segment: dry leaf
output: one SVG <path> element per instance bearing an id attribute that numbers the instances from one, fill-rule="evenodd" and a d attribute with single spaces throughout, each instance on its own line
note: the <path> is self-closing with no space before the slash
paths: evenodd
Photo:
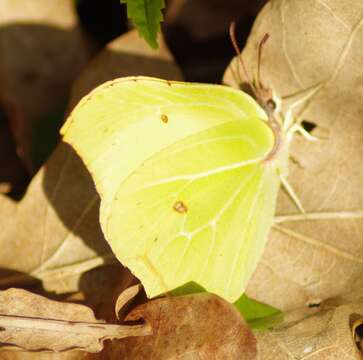
<path id="1" fill-rule="evenodd" d="M 123 308 L 140 292 L 141 288 L 141 284 L 137 284 L 135 285 L 130 287 L 121 293 L 117 299 L 115 305 L 115 315 L 118 320 L 120 319 L 119 314 L 120 310 Z"/>
<path id="2" fill-rule="evenodd" d="M 363 328 L 363 315 L 361 314 L 352 314 L 351 319 L 352 336 L 356 345 L 357 349 L 360 353 L 362 358 L 363 358 L 363 336 L 362 332 Z"/>
<path id="3" fill-rule="evenodd" d="M 247 293 L 252 297 L 281 309 L 292 309 L 342 294 L 363 286 L 363 256 L 363 194 L 361 190 L 363 182 L 363 168 L 361 164 L 363 152 L 363 104 L 361 100 L 363 92 L 362 74 L 363 60 L 362 54 L 363 34 L 363 4 L 360 0 L 348 1 L 336 0 L 324 1 L 275 0 L 267 4 L 256 21 L 243 55 L 247 68 L 254 75 L 257 58 L 257 47 L 266 31 L 271 35 L 263 50 L 261 69 L 261 79 L 264 85 L 272 87 L 279 96 L 301 93 L 282 103 L 284 112 L 297 100 L 309 94 L 309 98 L 293 111 L 298 118 L 318 125 L 311 134 L 323 138 L 317 142 L 310 142 L 301 136 L 296 136 L 292 145 L 291 153 L 294 159 L 290 164 L 289 182 L 305 208 L 306 216 L 299 212 L 286 194 L 281 190 L 279 199 L 276 224 L 270 234 L 269 241 L 262 260 L 250 283 Z M 225 75 L 225 83 L 234 84 L 232 68 L 236 74 L 236 61 Z"/>
<path id="4" fill-rule="evenodd" d="M 4 196 L 0 198 L 0 242 L 1 246 L 0 259 L 0 267 L 4 269 L 21 272 L 43 281 L 45 286 L 49 291 L 64 292 L 74 291 L 78 289 L 78 278 L 85 271 L 113 260 L 108 246 L 104 240 L 99 226 L 98 215 L 99 200 L 91 179 L 80 159 L 65 145 L 61 144 L 46 164 L 32 181 L 24 198 L 18 203 L 13 202 Z M 0 285 L 4 287 L 13 284 L 21 284 L 27 279 L 23 274 L 7 275 L 0 272 Z"/>
<path id="5" fill-rule="evenodd" d="M 182 359 L 205 359 L 252 360 L 257 358 L 256 342 L 254 336 L 236 309 L 232 305 L 213 294 L 200 294 L 177 297 L 156 299 L 136 308 L 127 316 L 125 320 L 132 321 L 142 318 L 151 324 L 154 335 L 142 338 L 132 338 L 113 342 L 101 355 L 103 359 L 123 359 L 142 360 L 147 359 L 151 360 Z"/>
<path id="6" fill-rule="evenodd" d="M 256 333 L 261 360 L 293 360 L 298 359 L 321 360 L 335 359 L 344 360 L 356 360 L 362 358 L 356 345 L 353 332 L 354 328 L 354 322 L 363 319 L 363 306 L 356 304 L 347 304 L 336 307 L 328 307 L 321 306 L 322 310 L 313 316 L 309 316 L 300 322 L 292 321 L 280 328 L 269 332 L 261 333 Z"/>
<path id="7" fill-rule="evenodd" d="M 139 282 L 139 280 L 135 278 L 129 270 L 118 263 L 111 266 L 104 266 L 96 268 L 82 275 L 79 284 L 79 292 L 78 294 L 85 303 L 93 309 L 97 317 L 104 319 L 108 322 L 111 323 L 119 322 L 119 319 L 123 319 L 129 311 L 132 304 L 131 297 L 136 293 L 133 291 L 135 284 Z M 119 317 L 116 316 L 115 309 L 117 302 L 119 298 L 130 301 L 121 305 L 118 313 Z M 146 301 L 146 296 L 142 298 L 138 296 L 138 300 Z"/>
<path id="8" fill-rule="evenodd" d="M 73 0 L 2 0 L 0 7 L 0 101 L 7 114 L 14 134 L 18 152 L 25 161 L 29 168 L 33 169 L 30 154 L 33 143 L 34 129 L 45 116 L 66 100 L 72 81 L 89 59 L 90 51 L 78 25 L 78 19 L 76 14 Z"/>
<path id="9" fill-rule="evenodd" d="M 24 198 L 18 204 L 0 195 L 0 248 L 0 286 L 7 286 L 24 283 L 28 278 L 28 274 L 34 278 L 42 280 L 45 289 L 59 293 L 79 291 L 79 277 L 87 271 L 98 266 L 117 262 L 102 235 L 98 219 L 99 198 L 94 188 L 93 182 L 82 162 L 70 147 L 61 143 L 47 162 L 33 179 Z M 136 35 L 128 34 L 121 37 L 100 53 L 96 59 L 79 79 L 73 93 L 72 105 L 77 102 L 84 92 L 101 82 L 112 79 L 116 74 L 125 75 L 137 74 L 142 72 L 146 75 L 157 76 L 172 76 L 176 79 L 181 75 L 164 45 L 158 53 L 151 53 L 146 44 L 138 50 L 130 50 Z M 17 273 L 9 275 L 9 270 Z"/>
<path id="10" fill-rule="evenodd" d="M 3 349 L 25 350 L 32 351 L 56 351 L 79 350 L 90 352 L 97 352 L 103 349 L 103 341 L 109 339 L 118 339 L 129 336 L 145 336 L 150 334 L 150 325 L 139 325 L 129 326 L 109 324 L 96 320 L 91 309 L 82 305 L 53 301 L 20 289 L 10 289 L 0 292 L 0 341 Z"/>

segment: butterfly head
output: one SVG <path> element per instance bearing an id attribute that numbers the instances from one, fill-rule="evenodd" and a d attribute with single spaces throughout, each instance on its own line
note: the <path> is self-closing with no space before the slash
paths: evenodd
<path id="1" fill-rule="evenodd" d="M 260 76 L 261 62 L 261 58 L 263 47 L 269 38 L 269 33 L 265 34 L 259 43 L 258 47 L 257 68 L 257 76 L 252 80 L 242 58 L 241 53 L 236 40 L 235 31 L 235 23 L 232 22 L 229 29 L 231 41 L 236 52 L 239 63 L 242 67 L 247 83 L 240 81 L 240 88 L 254 97 L 259 104 L 265 111 L 267 115 L 267 122 L 274 134 L 275 140 L 273 147 L 270 152 L 266 156 L 264 162 L 269 162 L 275 158 L 281 147 L 282 142 L 281 127 L 278 118 L 278 114 L 280 114 L 281 102 L 279 98 L 276 95 L 271 87 L 267 87 L 263 85 Z"/>
<path id="2" fill-rule="evenodd" d="M 265 34 L 259 43 L 258 47 L 257 64 L 257 73 L 255 78 L 251 79 L 250 74 L 245 65 L 242 57 L 241 52 L 237 43 L 235 32 L 235 24 L 233 21 L 230 26 L 230 38 L 237 55 L 239 63 L 241 66 L 246 79 L 244 82 L 240 79 L 239 83 L 240 89 L 244 91 L 254 97 L 259 104 L 265 111 L 269 118 L 274 117 L 280 112 L 281 105 L 281 101 L 274 92 L 271 87 L 267 87 L 263 85 L 261 79 L 260 75 L 261 71 L 261 57 L 263 48 L 270 36 L 268 33 Z"/>
<path id="3" fill-rule="evenodd" d="M 276 94 L 273 90 L 274 89 L 265 87 L 260 83 L 256 88 L 256 92 L 255 96 L 257 101 L 259 104 L 265 111 L 269 118 L 270 117 L 275 117 L 280 113 L 281 107 L 281 100 Z"/>

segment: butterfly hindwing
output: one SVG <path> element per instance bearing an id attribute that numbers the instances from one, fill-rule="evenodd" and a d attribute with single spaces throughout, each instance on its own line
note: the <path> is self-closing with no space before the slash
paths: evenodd
<path id="1" fill-rule="evenodd" d="M 273 178 L 276 174 L 268 173 L 262 161 L 273 141 L 270 131 L 260 119 L 249 119 L 244 121 L 225 123 L 186 138 L 162 150 L 143 163 L 121 184 L 110 209 L 110 216 L 106 224 L 106 233 L 112 234 L 110 244 L 122 263 L 132 268 L 136 276 L 142 279 L 148 295 L 152 297 L 171 290 L 192 280 L 213 293 L 217 293 L 230 300 L 236 300 L 243 291 L 264 245 L 268 226 L 259 222 L 264 217 L 273 218 L 265 209 L 274 208 L 273 200 L 278 186 Z"/>

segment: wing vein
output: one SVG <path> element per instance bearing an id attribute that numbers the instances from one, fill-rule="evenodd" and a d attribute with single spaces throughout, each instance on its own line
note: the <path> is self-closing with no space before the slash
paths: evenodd
<path id="1" fill-rule="evenodd" d="M 255 174 L 257 172 L 257 168 L 256 171 L 249 176 L 245 181 L 241 183 L 241 185 L 237 190 L 226 203 L 218 213 L 214 219 L 210 223 L 212 226 L 214 222 L 214 230 L 215 234 L 213 235 L 216 235 L 218 222 L 220 218 L 223 214 L 233 203 L 247 184 Z M 209 264 L 210 256 L 212 252 L 215 245 L 213 243 L 213 247 L 210 247 L 209 252 L 208 250 L 207 260 L 205 265 L 201 273 L 200 277 L 202 277 L 204 274 Z M 215 239 L 214 237 L 214 241 L 215 243 Z"/>
<path id="2" fill-rule="evenodd" d="M 150 184 L 146 186 L 141 187 L 137 190 L 141 190 L 153 187 L 159 185 L 176 181 L 183 180 L 191 180 L 193 181 L 202 178 L 217 174 L 223 172 L 248 166 L 259 163 L 264 160 L 264 156 L 257 158 L 240 162 L 233 163 L 228 165 L 220 166 L 219 167 L 202 172 L 192 175 L 191 174 L 187 175 L 179 175 L 159 180 Z"/>
<path id="3" fill-rule="evenodd" d="M 255 211 L 255 208 L 258 202 L 262 188 L 262 184 L 264 183 L 264 175 L 263 173 L 259 180 L 258 188 L 254 196 L 253 202 L 252 206 L 251 206 L 247 217 L 246 226 L 243 230 L 242 236 L 240 241 L 240 245 L 238 250 L 236 253 L 232 262 L 232 266 L 231 271 L 229 275 L 228 280 L 226 283 L 226 291 L 230 288 L 234 272 L 235 272 L 238 262 L 240 258 L 245 236 L 249 227 L 249 224 L 253 215 Z"/>
<path id="4" fill-rule="evenodd" d="M 241 185 L 232 195 L 226 202 L 219 212 L 218 212 L 214 218 L 207 223 L 195 230 L 191 233 L 189 233 L 183 230 L 182 231 L 179 235 L 182 235 L 188 238 L 188 241 L 184 249 L 183 253 L 180 257 L 180 260 L 178 264 L 175 268 L 175 274 L 178 272 L 183 262 L 183 259 L 189 248 L 193 239 L 193 236 L 197 234 L 199 232 L 215 223 L 216 225 L 215 232 L 217 229 L 217 223 L 220 218 L 223 214 L 235 200 L 236 198 L 245 186 L 255 174 L 257 172 L 257 168 L 256 171 L 247 178 Z"/>

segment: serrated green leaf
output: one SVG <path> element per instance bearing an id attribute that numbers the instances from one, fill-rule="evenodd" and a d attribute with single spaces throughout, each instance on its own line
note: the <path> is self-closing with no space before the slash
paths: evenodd
<path id="1" fill-rule="evenodd" d="M 161 11 L 165 6 L 164 0 L 121 0 L 121 3 L 125 3 L 127 5 L 127 9 L 128 17 L 131 18 L 138 30 L 140 36 L 144 38 L 151 47 L 155 49 L 158 47 L 157 40 L 157 35 L 160 31 L 160 23 L 163 19 Z"/>

